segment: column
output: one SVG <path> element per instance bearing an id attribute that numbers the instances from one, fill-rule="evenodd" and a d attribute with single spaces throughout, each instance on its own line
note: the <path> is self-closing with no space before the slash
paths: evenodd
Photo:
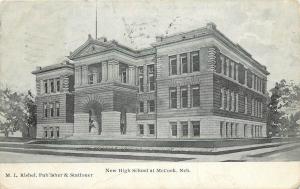
<path id="1" fill-rule="evenodd" d="M 127 82 L 131 85 L 134 85 L 135 83 L 135 67 L 131 65 L 129 67 L 129 72 L 128 76 L 129 80 L 128 81 L 130 82 Z"/>
<path id="2" fill-rule="evenodd" d="M 115 71 L 115 73 L 114 76 L 115 74 L 114 81 L 120 81 L 119 74 L 119 63 L 120 62 L 116 61 L 114 63 Z"/>
<path id="3" fill-rule="evenodd" d="M 236 80 L 239 81 L 239 71 L 238 73 L 239 69 L 238 71 L 239 64 L 236 64 Z"/>
<path id="4" fill-rule="evenodd" d="M 86 85 L 88 82 L 87 83 L 88 79 L 87 76 L 88 78 L 88 72 L 87 74 L 88 70 L 88 66 L 87 65 L 83 65 L 82 68 L 82 77 L 81 75 L 82 79 L 81 77 L 82 81 L 82 85 Z"/>
<path id="5" fill-rule="evenodd" d="M 180 121 L 177 121 L 177 138 L 180 138 L 182 136 L 181 133 L 181 126 Z"/>
<path id="6" fill-rule="evenodd" d="M 178 86 L 176 87 L 177 95 L 177 109 L 181 108 L 180 107 L 181 100 L 180 95 L 181 91 L 180 90 L 180 86 Z"/>
<path id="7" fill-rule="evenodd" d="M 231 67 L 231 78 L 234 79 L 234 73 L 235 69 L 234 62 L 230 61 Z"/>
<path id="8" fill-rule="evenodd" d="M 245 84 L 247 87 L 247 79 L 248 75 L 247 77 L 248 73 L 248 72 L 246 68 L 245 69 Z"/>
<path id="9" fill-rule="evenodd" d="M 230 103 L 230 91 L 228 90 L 226 91 L 227 93 L 226 97 L 227 95 L 227 105 L 226 110 L 229 111 Z"/>
<path id="10" fill-rule="evenodd" d="M 226 66 L 227 66 L 226 70 L 226 74 L 229 78 L 229 69 L 230 65 L 229 67 L 230 63 L 229 59 L 226 58 Z"/>
<path id="11" fill-rule="evenodd" d="M 188 102 L 188 108 L 192 107 L 191 106 L 191 89 L 189 84 L 187 88 Z"/>
<path id="12" fill-rule="evenodd" d="M 239 112 L 239 95 L 240 94 L 236 93 L 236 106 L 235 111 L 238 112 Z"/>
<path id="13" fill-rule="evenodd" d="M 181 72 L 180 67 L 181 67 L 180 62 L 180 56 L 178 53 L 177 58 L 177 75 L 180 75 L 180 70 Z"/>
<path id="14" fill-rule="evenodd" d="M 252 74 L 252 89 L 256 89 L 254 87 L 255 80 L 255 76 L 256 75 Z"/>
<path id="15" fill-rule="evenodd" d="M 48 93 L 51 93 L 51 89 L 50 80 L 48 79 L 47 81 Z"/>
<path id="16" fill-rule="evenodd" d="M 107 80 L 107 62 L 102 62 L 102 82 L 106 82 Z"/>
<path id="17" fill-rule="evenodd" d="M 191 138 L 192 136 L 192 125 L 190 119 L 188 121 L 188 138 Z"/>
<path id="18" fill-rule="evenodd" d="M 191 59 L 190 52 L 188 52 L 187 55 L 187 72 L 189 73 L 193 72 L 191 70 Z"/>
<path id="19" fill-rule="evenodd" d="M 224 74 L 224 57 L 222 56 L 220 57 L 221 65 L 221 74 L 225 75 Z"/>
<path id="20" fill-rule="evenodd" d="M 112 81 L 112 62 L 110 61 L 108 61 L 107 66 L 107 81 Z"/>
<path id="21" fill-rule="evenodd" d="M 234 92 L 231 92 L 231 100 L 232 98 L 231 103 L 231 111 L 234 111 L 235 106 L 234 105 L 235 101 L 235 97 Z"/>

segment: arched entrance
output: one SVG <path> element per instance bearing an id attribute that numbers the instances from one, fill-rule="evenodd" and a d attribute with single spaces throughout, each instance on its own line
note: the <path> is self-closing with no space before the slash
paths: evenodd
<path id="1" fill-rule="evenodd" d="M 89 101 L 85 106 L 84 111 L 89 114 L 89 122 L 88 127 L 89 133 L 94 134 L 98 134 L 100 135 L 102 131 L 102 116 L 101 118 L 102 107 L 100 103 L 96 101 L 92 100 L 94 101 Z"/>

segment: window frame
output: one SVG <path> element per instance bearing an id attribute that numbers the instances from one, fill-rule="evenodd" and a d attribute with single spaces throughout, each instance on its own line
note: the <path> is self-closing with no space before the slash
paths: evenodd
<path id="1" fill-rule="evenodd" d="M 175 55 L 171 56 L 169 56 L 169 74 L 170 76 L 175 75 L 177 75 L 178 71 L 177 66 L 177 56 Z M 175 65 L 173 65 L 174 63 L 175 61 Z M 175 72 L 177 73 L 173 73 L 173 71 Z M 175 68 L 175 70 L 172 69 Z"/>
<path id="2" fill-rule="evenodd" d="M 155 125 L 153 124 L 148 124 L 149 135 L 155 135 Z M 153 125 L 153 129 L 149 127 L 152 127 Z M 153 131 L 153 133 L 150 132 Z"/>
<path id="3" fill-rule="evenodd" d="M 199 72 L 200 70 L 200 55 L 199 51 L 194 51 L 190 53 L 191 59 L 190 58 L 191 62 L 190 60 L 191 64 L 191 72 Z M 198 57 L 198 65 L 197 63 L 198 67 L 198 71 L 197 69 L 196 71 L 194 65 L 196 65 L 196 63 L 194 63 L 194 57 Z"/>
<path id="4" fill-rule="evenodd" d="M 200 121 L 192 121 L 191 124 L 192 122 L 193 133 L 193 137 L 200 137 L 201 134 L 200 129 Z M 198 135 L 194 135 L 197 133 L 195 133 L 195 128 L 198 127 L 198 129 L 197 128 L 196 131 L 198 130 L 197 134 Z"/>
<path id="5" fill-rule="evenodd" d="M 175 88 L 170 88 L 169 91 L 170 99 L 169 97 L 170 101 L 170 106 L 169 104 L 170 109 L 177 109 L 177 88 L 173 87 Z M 172 93 L 176 94 L 174 95 L 176 96 L 172 97 Z M 173 104 L 173 100 L 174 102 L 176 104 Z M 174 107 L 172 106 L 175 105 Z"/>
<path id="6" fill-rule="evenodd" d="M 181 103 L 181 108 L 189 108 L 188 107 L 188 88 L 186 87 L 181 87 L 180 93 L 181 92 L 180 96 L 181 98 L 180 97 Z M 185 97 L 183 96 L 183 92 L 187 93 L 186 94 Z M 185 107 L 183 106 L 184 104 L 184 102 L 186 102 L 185 105 Z"/>
<path id="7" fill-rule="evenodd" d="M 183 74 L 187 74 L 188 72 L 188 57 L 187 53 L 184 53 L 180 55 L 180 59 L 181 73 Z M 184 68 L 186 68 L 186 70 L 184 73 Z M 185 64 L 183 61 L 185 58 Z"/>
<path id="8" fill-rule="evenodd" d="M 147 103 L 148 109 L 148 113 L 154 113 L 155 111 L 155 100 L 148 100 Z M 151 111 L 151 108 L 153 108 L 153 111 Z M 151 103 L 152 101 L 153 103 L 154 104 Z"/>
<path id="9" fill-rule="evenodd" d="M 176 122 L 172 122 L 170 123 L 171 129 L 171 137 L 177 137 L 178 136 L 177 123 Z M 174 128 L 175 126 L 175 130 Z"/>
<path id="10" fill-rule="evenodd" d="M 182 137 L 188 137 L 189 131 L 188 122 L 181 122 Z"/>
<path id="11" fill-rule="evenodd" d="M 192 107 L 200 107 L 200 86 L 198 85 L 193 85 L 195 86 L 191 86 L 191 103 Z M 195 92 L 194 94 L 194 90 L 198 90 L 198 95 L 196 96 L 194 96 Z M 197 99 L 194 97 L 198 97 L 198 104 L 193 103 L 196 101 L 193 99 Z"/>
<path id="12" fill-rule="evenodd" d="M 139 101 L 139 113 L 144 113 L 144 101 Z M 142 106 L 142 110 L 141 112 L 141 108 Z"/>

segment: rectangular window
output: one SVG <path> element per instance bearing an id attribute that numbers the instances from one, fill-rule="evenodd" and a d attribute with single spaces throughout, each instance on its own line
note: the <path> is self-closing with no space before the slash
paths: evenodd
<path id="1" fill-rule="evenodd" d="M 199 107 L 200 105 L 200 91 L 199 86 L 193 86 L 192 89 L 192 93 L 191 91 L 192 97 L 192 106 L 195 107 Z"/>
<path id="2" fill-rule="evenodd" d="M 177 108 L 177 92 L 176 88 L 170 88 L 170 108 Z"/>
<path id="3" fill-rule="evenodd" d="M 235 137 L 238 137 L 238 123 L 236 123 L 235 126 Z"/>
<path id="4" fill-rule="evenodd" d="M 139 75 L 143 75 L 144 71 L 143 66 L 139 66 L 138 69 Z"/>
<path id="5" fill-rule="evenodd" d="M 143 83 L 144 81 L 142 76 L 139 76 L 139 90 L 140 92 L 144 92 L 144 84 Z"/>
<path id="6" fill-rule="evenodd" d="M 177 123 L 171 123 L 171 135 L 173 136 L 177 136 Z"/>
<path id="7" fill-rule="evenodd" d="M 59 78 L 57 78 L 56 83 L 56 91 L 59 92 L 60 90 L 60 82 Z"/>
<path id="8" fill-rule="evenodd" d="M 233 62 L 229 61 L 229 77 L 233 78 L 232 77 L 232 68 L 233 70 L 232 66 L 232 63 Z"/>
<path id="9" fill-rule="evenodd" d="M 231 123 L 231 128 L 230 129 L 231 133 L 230 131 L 230 137 L 233 137 L 234 132 L 233 131 L 234 127 L 234 123 Z"/>
<path id="10" fill-rule="evenodd" d="M 230 135 L 230 123 L 226 122 L 226 137 L 227 139 Z"/>
<path id="11" fill-rule="evenodd" d="M 154 75 L 152 72 L 151 75 L 150 73 L 148 77 L 149 79 L 149 91 L 154 91 L 155 89 L 154 76 Z"/>
<path id="12" fill-rule="evenodd" d="M 181 122 L 182 130 L 182 136 L 184 137 L 188 136 L 188 123 L 186 122 Z"/>
<path id="13" fill-rule="evenodd" d="M 188 88 L 184 87 L 182 88 L 181 89 L 181 107 L 183 108 L 187 108 L 188 106 L 188 96 L 187 89 Z"/>
<path id="14" fill-rule="evenodd" d="M 200 136 L 200 122 L 198 121 L 194 121 L 192 122 L 193 130 L 193 136 Z"/>
<path id="15" fill-rule="evenodd" d="M 170 72 L 170 75 L 177 75 L 177 59 L 176 55 L 174 56 L 169 57 Z"/>
<path id="16" fill-rule="evenodd" d="M 139 103 L 139 113 L 143 113 L 144 111 L 144 103 L 145 102 L 141 101 Z"/>
<path id="17" fill-rule="evenodd" d="M 56 111 L 56 116 L 60 116 L 60 106 L 59 102 L 57 102 L 55 103 Z"/>
<path id="18" fill-rule="evenodd" d="M 244 124 L 244 137 L 246 137 L 247 125 L 248 124 Z"/>
<path id="19" fill-rule="evenodd" d="M 224 128 L 225 126 L 223 121 L 221 121 L 220 124 L 220 136 L 223 138 L 225 135 L 224 131 L 225 129 Z"/>
<path id="20" fill-rule="evenodd" d="M 44 138 L 47 138 L 48 136 L 48 134 L 47 127 L 44 127 Z"/>
<path id="21" fill-rule="evenodd" d="M 60 127 L 56 127 L 56 136 L 58 139 L 60 135 L 59 128 Z"/>
<path id="22" fill-rule="evenodd" d="M 89 74 L 88 76 L 88 80 L 89 84 L 93 84 L 94 83 L 93 78 L 93 74 Z"/>
<path id="23" fill-rule="evenodd" d="M 148 112 L 155 112 L 155 101 L 153 100 L 148 100 Z"/>
<path id="24" fill-rule="evenodd" d="M 43 106 L 45 107 L 43 107 L 44 111 L 44 116 L 45 118 L 48 117 L 47 106 L 47 104 L 45 102 Z"/>
<path id="25" fill-rule="evenodd" d="M 144 125 L 143 124 L 139 124 L 139 133 L 140 135 L 144 135 Z"/>
<path id="26" fill-rule="evenodd" d="M 45 93 L 48 93 L 48 84 L 47 80 L 44 80 L 44 89 Z"/>
<path id="27" fill-rule="evenodd" d="M 196 52 L 192 52 L 191 55 L 191 60 L 192 70 L 193 72 L 200 71 L 200 64 L 199 53 L 198 51 Z"/>
<path id="28" fill-rule="evenodd" d="M 54 108 L 52 102 L 50 105 L 50 116 L 53 117 L 54 115 Z"/>
<path id="29" fill-rule="evenodd" d="M 53 138 L 54 136 L 54 132 L 53 127 L 50 127 L 50 137 Z"/>
<path id="30" fill-rule="evenodd" d="M 220 105 L 221 103 L 220 108 L 220 109 L 224 109 L 224 90 L 225 89 L 221 88 L 220 93 Z"/>
<path id="31" fill-rule="evenodd" d="M 54 80 L 50 80 L 50 92 L 53 93 L 54 93 Z"/>
<path id="32" fill-rule="evenodd" d="M 254 125 L 252 125 L 251 128 L 251 137 L 254 137 Z"/>
<path id="33" fill-rule="evenodd" d="M 149 133 L 150 135 L 154 135 L 155 134 L 154 125 L 155 124 L 150 124 L 148 125 L 149 129 Z"/>
<path id="34" fill-rule="evenodd" d="M 127 73 L 125 69 L 123 72 L 122 70 L 121 79 L 122 84 L 123 83 L 127 83 Z"/>
<path id="35" fill-rule="evenodd" d="M 187 54 L 186 53 L 181 55 L 180 54 L 181 67 L 182 73 L 188 73 L 188 67 L 187 63 L 188 65 L 187 58 Z"/>

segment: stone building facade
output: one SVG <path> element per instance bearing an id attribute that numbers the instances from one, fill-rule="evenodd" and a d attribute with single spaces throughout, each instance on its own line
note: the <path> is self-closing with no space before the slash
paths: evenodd
<path id="1" fill-rule="evenodd" d="M 158 36 L 150 48 L 135 50 L 129 48 L 113 40 L 108 42 L 106 38 L 93 39 L 90 35 L 87 41 L 68 56 L 71 61 L 36 69 L 33 73 L 36 77 L 38 116 L 38 130 L 37 137 L 42 138 L 86 137 L 107 138 L 163 138 L 183 140 L 188 139 L 217 138 L 249 138 L 266 137 L 266 85 L 268 72 L 265 67 L 259 63 L 244 49 L 230 40 L 216 29 L 216 25 L 210 22 L 206 26 L 192 31 L 168 36 Z"/>

